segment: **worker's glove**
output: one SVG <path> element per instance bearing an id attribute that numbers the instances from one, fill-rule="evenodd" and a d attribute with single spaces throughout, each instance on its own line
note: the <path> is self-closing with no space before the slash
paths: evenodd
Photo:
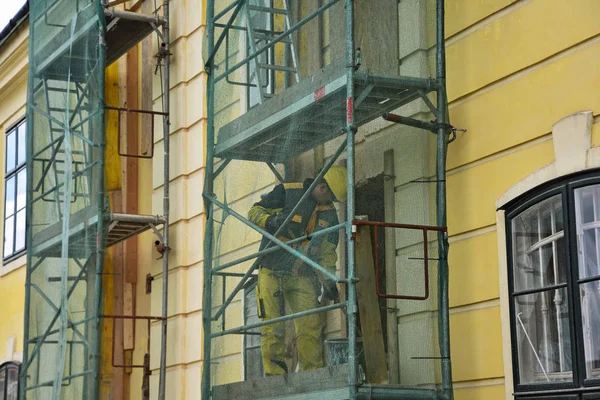
<path id="1" fill-rule="evenodd" d="M 335 301 L 339 299 L 339 293 L 336 284 L 337 283 L 333 280 L 328 279 L 323 282 L 323 296 L 325 300 L 328 300 Z"/>
<path id="2" fill-rule="evenodd" d="M 286 213 L 280 213 L 275 215 L 271 216 L 266 220 L 265 227 L 267 231 L 268 232 L 272 234 L 276 233 L 279 228 L 280 228 L 287 217 L 289 215 Z"/>

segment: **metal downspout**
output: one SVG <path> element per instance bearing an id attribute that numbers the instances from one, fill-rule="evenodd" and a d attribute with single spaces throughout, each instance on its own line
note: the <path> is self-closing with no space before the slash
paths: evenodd
<path id="1" fill-rule="evenodd" d="M 348 299 L 347 314 L 349 338 L 348 361 L 348 375 L 349 397 L 352 400 L 357 397 L 357 383 L 356 328 L 357 316 L 355 270 L 355 256 L 354 227 L 352 223 L 355 216 L 355 201 L 354 178 L 355 174 L 354 145 L 354 108 L 353 104 L 354 90 L 353 82 L 354 68 L 354 0 L 346 0 L 346 75 L 347 81 L 346 112 L 347 116 L 346 133 L 347 173 L 346 233 L 348 276 Z"/>
<path id="2" fill-rule="evenodd" d="M 447 136 L 448 130 L 447 121 L 449 120 L 447 112 L 446 77 L 445 55 L 444 8 L 444 0 L 437 0 L 436 9 L 436 25 L 437 46 L 436 57 L 436 79 L 438 84 L 437 95 L 437 120 L 438 124 L 437 139 L 436 182 L 437 226 L 446 226 L 447 222 L 446 203 L 446 174 Z M 439 266 L 438 277 L 438 288 L 439 292 L 438 305 L 439 310 L 438 321 L 440 334 L 439 343 L 442 362 L 442 386 L 444 399 L 453 400 L 451 363 L 450 356 L 449 322 L 448 279 L 448 240 L 447 233 L 439 232 L 438 237 Z"/>
<path id="3" fill-rule="evenodd" d="M 95 335 L 93 346 L 92 363 L 92 375 L 91 394 L 92 398 L 97 398 L 99 385 L 101 377 L 99 372 L 100 356 L 100 333 L 102 329 L 100 320 L 101 310 L 103 304 L 102 297 L 102 275 L 104 263 L 105 251 L 104 246 L 105 242 L 104 237 L 104 219 L 103 217 L 105 205 L 105 181 L 104 176 L 105 154 L 105 121 L 104 117 L 105 95 L 104 91 L 105 85 L 106 49 L 106 26 L 102 4 L 98 0 L 96 4 L 99 22 L 100 36 L 98 64 L 101 70 L 99 73 L 98 102 L 101 108 L 99 112 L 99 125 L 97 142 L 99 149 L 99 163 L 98 184 L 99 190 L 97 196 L 97 229 L 98 241 L 97 243 L 94 282 L 95 305 L 93 309 L 96 314 L 94 317 L 92 331 Z"/>
<path id="4" fill-rule="evenodd" d="M 211 378 L 210 368 L 211 364 L 211 317 L 212 301 L 211 297 L 212 277 L 213 230 L 213 203 L 204 199 L 204 204 L 207 218 L 205 228 L 204 251 L 203 312 L 202 311 L 203 327 L 203 367 L 202 376 L 201 399 L 209 400 L 211 396 L 210 382 Z M 211 65 L 205 65 L 208 73 L 207 80 L 207 126 L 206 141 L 207 145 L 206 168 L 204 191 L 204 196 L 212 196 L 214 191 L 213 175 L 214 171 L 214 120 L 213 116 L 214 110 L 214 72 Z M 214 43 L 214 0 L 207 0 L 206 20 L 208 40 L 207 39 L 208 54 L 212 54 Z"/>
<path id="5" fill-rule="evenodd" d="M 163 0 L 163 17 L 165 21 L 163 28 L 164 64 L 163 91 L 163 112 L 168 113 L 163 118 L 164 161 L 163 204 L 163 216 L 164 220 L 163 231 L 163 243 L 166 249 L 169 243 L 169 181 L 170 173 L 169 169 L 170 159 L 170 122 L 169 118 L 170 102 L 170 81 L 169 77 L 170 73 L 169 13 L 169 0 Z M 161 335 L 160 369 L 159 378 L 159 390 L 158 399 L 165 400 L 166 382 L 167 333 L 168 303 L 168 269 L 169 251 L 164 252 L 162 271 L 162 308 Z"/>

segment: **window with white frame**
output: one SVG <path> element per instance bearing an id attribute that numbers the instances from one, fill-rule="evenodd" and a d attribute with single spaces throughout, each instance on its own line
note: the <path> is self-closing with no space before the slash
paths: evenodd
<path id="1" fill-rule="evenodd" d="M 27 179 L 26 162 L 26 124 L 24 120 L 6 132 L 5 143 L 5 179 L 4 230 L 3 259 L 7 261 L 22 253 L 25 249 L 26 227 L 26 183 Z"/>
<path id="2" fill-rule="evenodd" d="M 588 398 L 590 390 L 600 389 L 600 175 L 596 173 L 554 183 L 514 201 L 506 207 L 509 290 L 515 395 L 533 395 L 537 392 L 553 396 L 561 393 Z"/>

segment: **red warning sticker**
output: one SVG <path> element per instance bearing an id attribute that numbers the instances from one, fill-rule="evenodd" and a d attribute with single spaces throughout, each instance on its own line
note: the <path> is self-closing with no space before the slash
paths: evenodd
<path id="1" fill-rule="evenodd" d="M 353 99 L 354 98 L 351 97 L 347 98 L 347 123 L 352 124 L 353 122 L 353 117 L 352 119 L 353 113 Z"/>
<path id="2" fill-rule="evenodd" d="M 314 92 L 314 97 L 315 101 L 321 99 L 325 94 L 325 90 L 323 86 L 322 88 L 320 88 Z"/>

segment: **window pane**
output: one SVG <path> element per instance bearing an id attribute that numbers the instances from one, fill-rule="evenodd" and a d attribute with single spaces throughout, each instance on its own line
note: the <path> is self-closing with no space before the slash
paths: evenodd
<path id="1" fill-rule="evenodd" d="M 595 281 L 580 285 L 580 290 L 582 314 L 582 323 L 584 342 L 584 346 L 586 370 L 586 376 L 589 378 L 600 378 L 600 281 Z"/>
<path id="2" fill-rule="evenodd" d="M 5 218 L 10 216 L 14 214 L 15 210 L 15 178 L 14 176 L 7 180 L 6 185 L 6 195 Z"/>
<path id="3" fill-rule="evenodd" d="M 25 248 L 26 220 L 26 210 L 24 209 L 17 213 L 16 225 L 15 240 L 15 251 L 21 250 Z"/>
<path id="4" fill-rule="evenodd" d="M 257 72 L 254 63 L 250 63 L 249 68 L 249 77 L 248 81 L 254 85 L 249 87 L 249 107 L 253 107 L 261 102 L 258 86 Z M 248 13 L 254 27 L 266 30 L 271 30 L 272 20 L 267 13 L 252 10 Z M 273 93 L 273 87 L 272 82 L 273 76 L 273 72 L 267 69 L 262 69 L 262 71 L 258 71 L 261 80 L 262 90 L 265 93 Z M 259 55 L 257 59 L 260 64 L 272 64 L 273 51 L 269 50 Z M 273 7 L 273 0 L 250 0 L 249 4 L 254 6 L 267 7 Z M 256 42 L 259 48 L 268 42 L 260 40 Z M 249 45 L 247 50 L 250 51 Z"/>
<path id="5" fill-rule="evenodd" d="M 572 381 L 572 360 L 567 293 L 565 288 L 561 288 L 515 297 L 515 323 L 519 369 L 519 379 L 521 384 L 568 381 Z"/>
<path id="6" fill-rule="evenodd" d="M 7 135 L 6 144 L 6 168 L 7 172 L 11 171 L 15 168 L 16 164 L 16 133 L 17 132 L 13 131 Z"/>
<path id="7" fill-rule="evenodd" d="M 19 126 L 18 131 L 18 152 L 17 163 L 20 165 L 26 162 L 26 123 L 24 123 Z"/>
<path id="8" fill-rule="evenodd" d="M 8 368 L 7 389 L 7 395 L 6 400 L 18 400 L 18 368 L 13 366 Z"/>
<path id="9" fill-rule="evenodd" d="M 519 291 L 545 287 L 566 283 L 566 275 L 565 244 L 564 239 L 561 196 L 557 195 L 531 207 L 515 217 L 512 221 L 513 249 L 513 275 L 515 291 Z"/>
<path id="10" fill-rule="evenodd" d="M 13 254 L 14 236 L 14 215 L 5 220 L 4 233 L 4 257 L 7 257 Z"/>
<path id="11" fill-rule="evenodd" d="M 594 207 L 595 209 L 595 197 L 593 191 L 593 187 L 585 187 L 587 188 L 577 189 L 574 192 L 578 193 L 579 201 L 581 209 L 580 221 L 583 223 L 587 223 L 591 222 L 596 221 Z"/>
<path id="12" fill-rule="evenodd" d="M 574 190 L 575 197 L 576 224 L 578 253 L 579 277 L 583 278 L 600 275 L 600 185 L 594 185 Z"/>
<path id="13" fill-rule="evenodd" d="M 16 209 L 17 211 L 24 208 L 26 204 L 26 170 L 24 169 L 18 173 L 17 178 L 17 190 Z"/>

